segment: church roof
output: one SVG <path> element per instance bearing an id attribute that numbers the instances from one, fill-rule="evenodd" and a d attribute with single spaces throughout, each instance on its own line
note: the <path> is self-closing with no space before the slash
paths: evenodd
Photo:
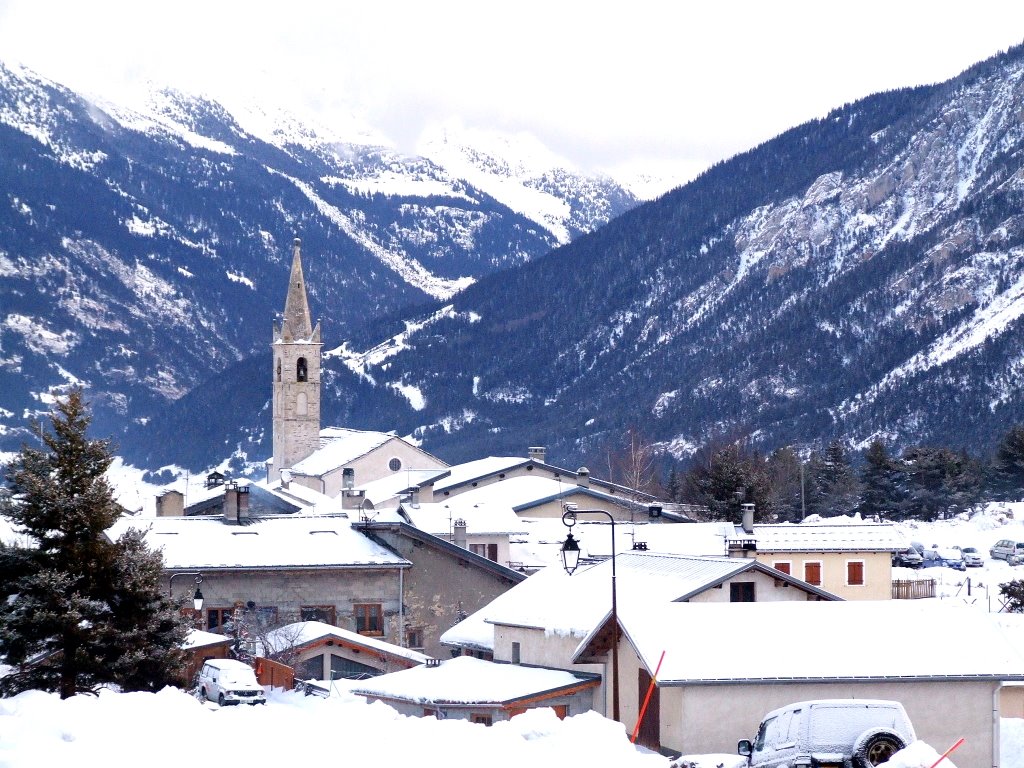
<path id="1" fill-rule="evenodd" d="M 301 259 L 301 240 L 297 237 L 294 242 L 292 263 L 288 289 L 279 337 L 274 340 L 289 341 L 306 341 L 320 343 L 320 333 L 319 324 L 314 331 L 311 319 L 307 298 Z"/>

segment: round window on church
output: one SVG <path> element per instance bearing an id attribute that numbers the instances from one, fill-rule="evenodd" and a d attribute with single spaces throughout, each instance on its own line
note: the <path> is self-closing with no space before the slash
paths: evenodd
<path id="1" fill-rule="evenodd" d="M 392 458 L 389 463 L 389 469 L 393 472 L 398 472 L 402 467 L 402 461 L 398 458 Z"/>

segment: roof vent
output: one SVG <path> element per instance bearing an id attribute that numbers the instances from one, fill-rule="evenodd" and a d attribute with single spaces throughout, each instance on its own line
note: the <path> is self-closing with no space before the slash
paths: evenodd
<path id="1" fill-rule="evenodd" d="M 428 658 L 426 661 L 426 667 L 430 668 L 434 668 L 439 667 L 441 663 L 440 659 L 436 658 Z"/>

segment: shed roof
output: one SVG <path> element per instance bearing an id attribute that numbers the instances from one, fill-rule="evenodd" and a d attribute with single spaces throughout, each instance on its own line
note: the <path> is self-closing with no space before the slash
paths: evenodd
<path id="1" fill-rule="evenodd" d="M 878 551 L 898 552 L 907 549 L 911 542 L 896 525 L 885 523 L 857 522 L 836 523 L 827 524 L 790 523 L 754 525 L 752 535 L 744 533 L 741 527 L 736 528 L 736 538 L 754 538 L 759 552 L 785 551 L 790 552 L 859 551 L 863 552 Z"/>
<path id="2" fill-rule="evenodd" d="M 333 639 L 351 646 L 357 646 L 383 654 L 402 658 L 417 664 L 425 663 L 430 657 L 422 653 L 395 645 L 376 638 L 363 635 L 329 624 L 317 621 L 306 621 L 285 625 L 270 631 L 265 638 L 266 650 L 273 653 L 291 648 L 299 648 L 326 639 Z"/>
<path id="3" fill-rule="evenodd" d="M 464 656 L 447 660 L 434 667 L 420 666 L 383 675 L 361 682 L 350 690 L 357 694 L 432 705 L 483 705 L 500 706 L 545 694 L 556 695 L 561 691 L 579 686 L 595 686 L 599 682 L 592 676 L 559 670 L 499 663 Z"/>

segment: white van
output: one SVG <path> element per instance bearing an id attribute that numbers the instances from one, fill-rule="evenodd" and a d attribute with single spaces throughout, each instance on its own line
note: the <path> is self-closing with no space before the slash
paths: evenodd
<path id="1" fill-rule="evenodd" d="M 198 689 L 200 697 L 205 700 L 214 700 L 221 706 L 245 703 L 253 705 L 266 703 L 265 692 L 256 679 L 254 671 L 250 666 L 240 661 L 229 659 L 210 659 L 204 663 L 198 678 Z"/>
<path id="2" fill-rule="evenodd" d="M 884 763 L 896 753 L 916 740 L 915 732 L 902 705 L 894 701 L 858 699 L 842 699 L 799 702 L 773 711 L 764 716 L 754 741 L 743 740 L 738 743 L 738 753 L 747 757 L 750 768 L 781 768 L 785 766 L 815 766 L 837 768 L 868 768 Z"/>

